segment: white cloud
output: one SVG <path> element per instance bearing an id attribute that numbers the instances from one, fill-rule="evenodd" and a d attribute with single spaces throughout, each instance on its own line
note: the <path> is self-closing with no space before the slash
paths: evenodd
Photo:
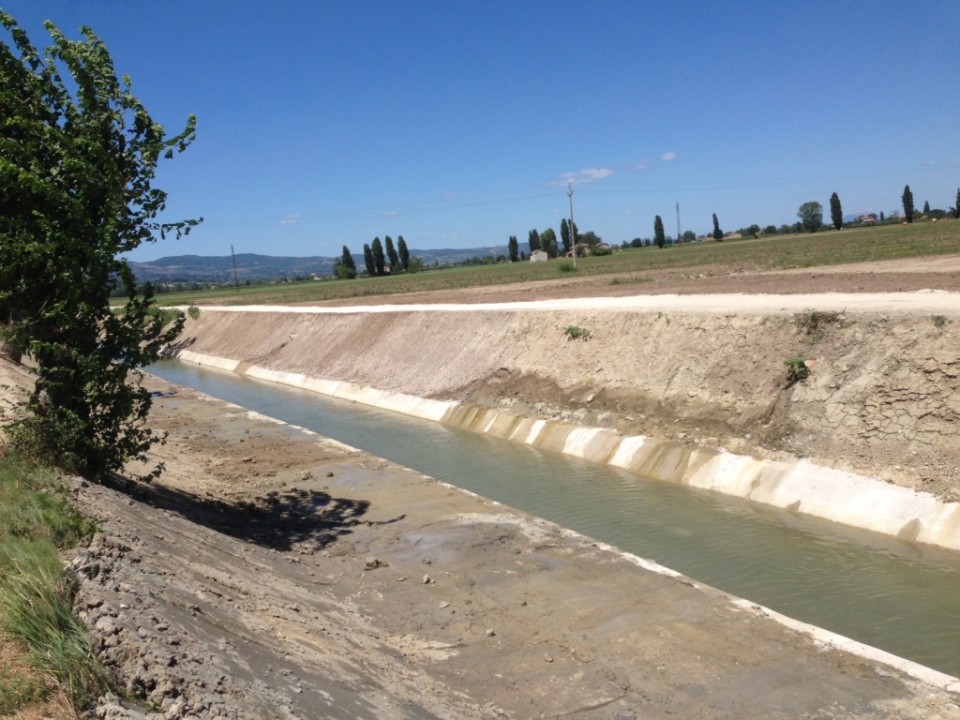
<path id="1" fill-rule="evenodd" d="M 659 158 L 664 161 L 671 161 L 676 158 L 676 154 L 670 151 L 663 153 Z"/>
<path id="2" fill-rule="evenodd" d="M 615 171 L 611 168 L 586 168 L 576 173 L 572 172 L 565 173 L 558 179 L 549 183 L 553 185 L 582 184 L 598 181 L 604 179 L 613 175 Z"/>
<path id="3" fill-rule="evenodd" d="M 297 224 L 300 218 L 299 213 L 293 213 L 280 220 L 280 225 L 286 225 Z"/>

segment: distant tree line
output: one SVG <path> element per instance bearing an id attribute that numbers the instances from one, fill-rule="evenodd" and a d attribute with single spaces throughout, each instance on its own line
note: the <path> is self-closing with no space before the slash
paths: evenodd
<path id="1" fill-rule="evenodd" d="M 417 272 L 423 269 L 423 264 L 420 258 L 411 256 L 407 245 L 402 235 L 398 237 L 396 247 L 391 236 L 387 235 L 382 243 L 379 237 L 375 237 L 372 243 L 364 244 L 363 249 L 364 268 L 368 276 L 374 277 L 403 272 Z M 343 245 L 341 257 L 334 262 L 334 275 L 339 279 L 353 279 L 358 277 L 358 270 L 354 259 L 348 247 Z"/>

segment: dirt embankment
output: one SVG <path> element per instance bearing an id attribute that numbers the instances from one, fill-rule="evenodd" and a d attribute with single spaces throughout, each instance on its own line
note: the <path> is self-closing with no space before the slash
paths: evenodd
<path id="1" fill-rule="evenodd" d="M 498 311 L 316 315 L 205 312 L 183 335 L 190 350 L 235 359 L 264 367 L 415 395 L 511 408 L 520 413 L 695 443 L 761 457 L 804 456 L 824 465 L 874 476 L 911 488 L 933 492 L 950 501 L 960 497 L 960 316 L 933 313 L 813 311 L 756 313 L 627 312 L 583 311 Z M 789 382 L 787 361 L 802 357 L 811 375 L 800 382 Z M 587 339 L 570 339 L 570 327 L 590 331 Z"/>

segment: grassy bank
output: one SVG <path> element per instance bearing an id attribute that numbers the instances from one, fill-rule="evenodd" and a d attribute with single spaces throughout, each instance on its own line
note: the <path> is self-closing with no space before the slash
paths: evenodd
<path id="1" fill-rule="evenodd" d="M 960 220 L 942 221 L 825 231 L 816 233 L 685 244 L 660 249 L 652 247 L 619 251 L 611 255 L 579 259 L 577 275 L 634 275 L 664 269 L 692 267 L 735 267 L 745 270 L 783 269 L 845 264 L 858 262 L 942 255 L 960 252 Z M 211 304 L 279 304 L 333 300 L 413 292 L 422 292 L 555 279 L 570 277 L 569 261 L 553 261 L 544 263 L 525 262 L 478 266 L 441 268 L 411 275 L 350 280 L 312 281 L 167 294 L 159 297 L 163 305 Z"/>
<path id="2" fill-rule="evenodd" d="M 82 707 L 103 688 L 105 675 L 96 658 L 84 627 L 72 612 L 73 583 L 63 570 L 59 550 L 75 545 L 94 532 L 94 523 L 73 511 L 52 471 L 8 454 L 0 457 L 0 658 L 0 716 L 7 716 L 43 705 Z M 50 717 L 48 707 L 37 716 Z"/>

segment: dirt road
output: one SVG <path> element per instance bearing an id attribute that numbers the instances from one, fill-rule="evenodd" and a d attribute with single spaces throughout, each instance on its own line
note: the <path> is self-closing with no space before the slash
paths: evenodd
<path id="1" fill-rule="evenodd" d="M 376 304 L 510 302 L 548 299 L 674 294 L 678 295 L 747 293 L 756 294 L 791 294 L 844 292 L 870 293 L 911 292 L 926 290 L 960 291 L 960 255 L 952 255 L 799 269 L 758 272 L 746 267 L 716 265 L 652 270 L 612 275 L 574 277 L 516 284 L 342 300 L 322 303 L 328 305 L 361 305 Z"/>

